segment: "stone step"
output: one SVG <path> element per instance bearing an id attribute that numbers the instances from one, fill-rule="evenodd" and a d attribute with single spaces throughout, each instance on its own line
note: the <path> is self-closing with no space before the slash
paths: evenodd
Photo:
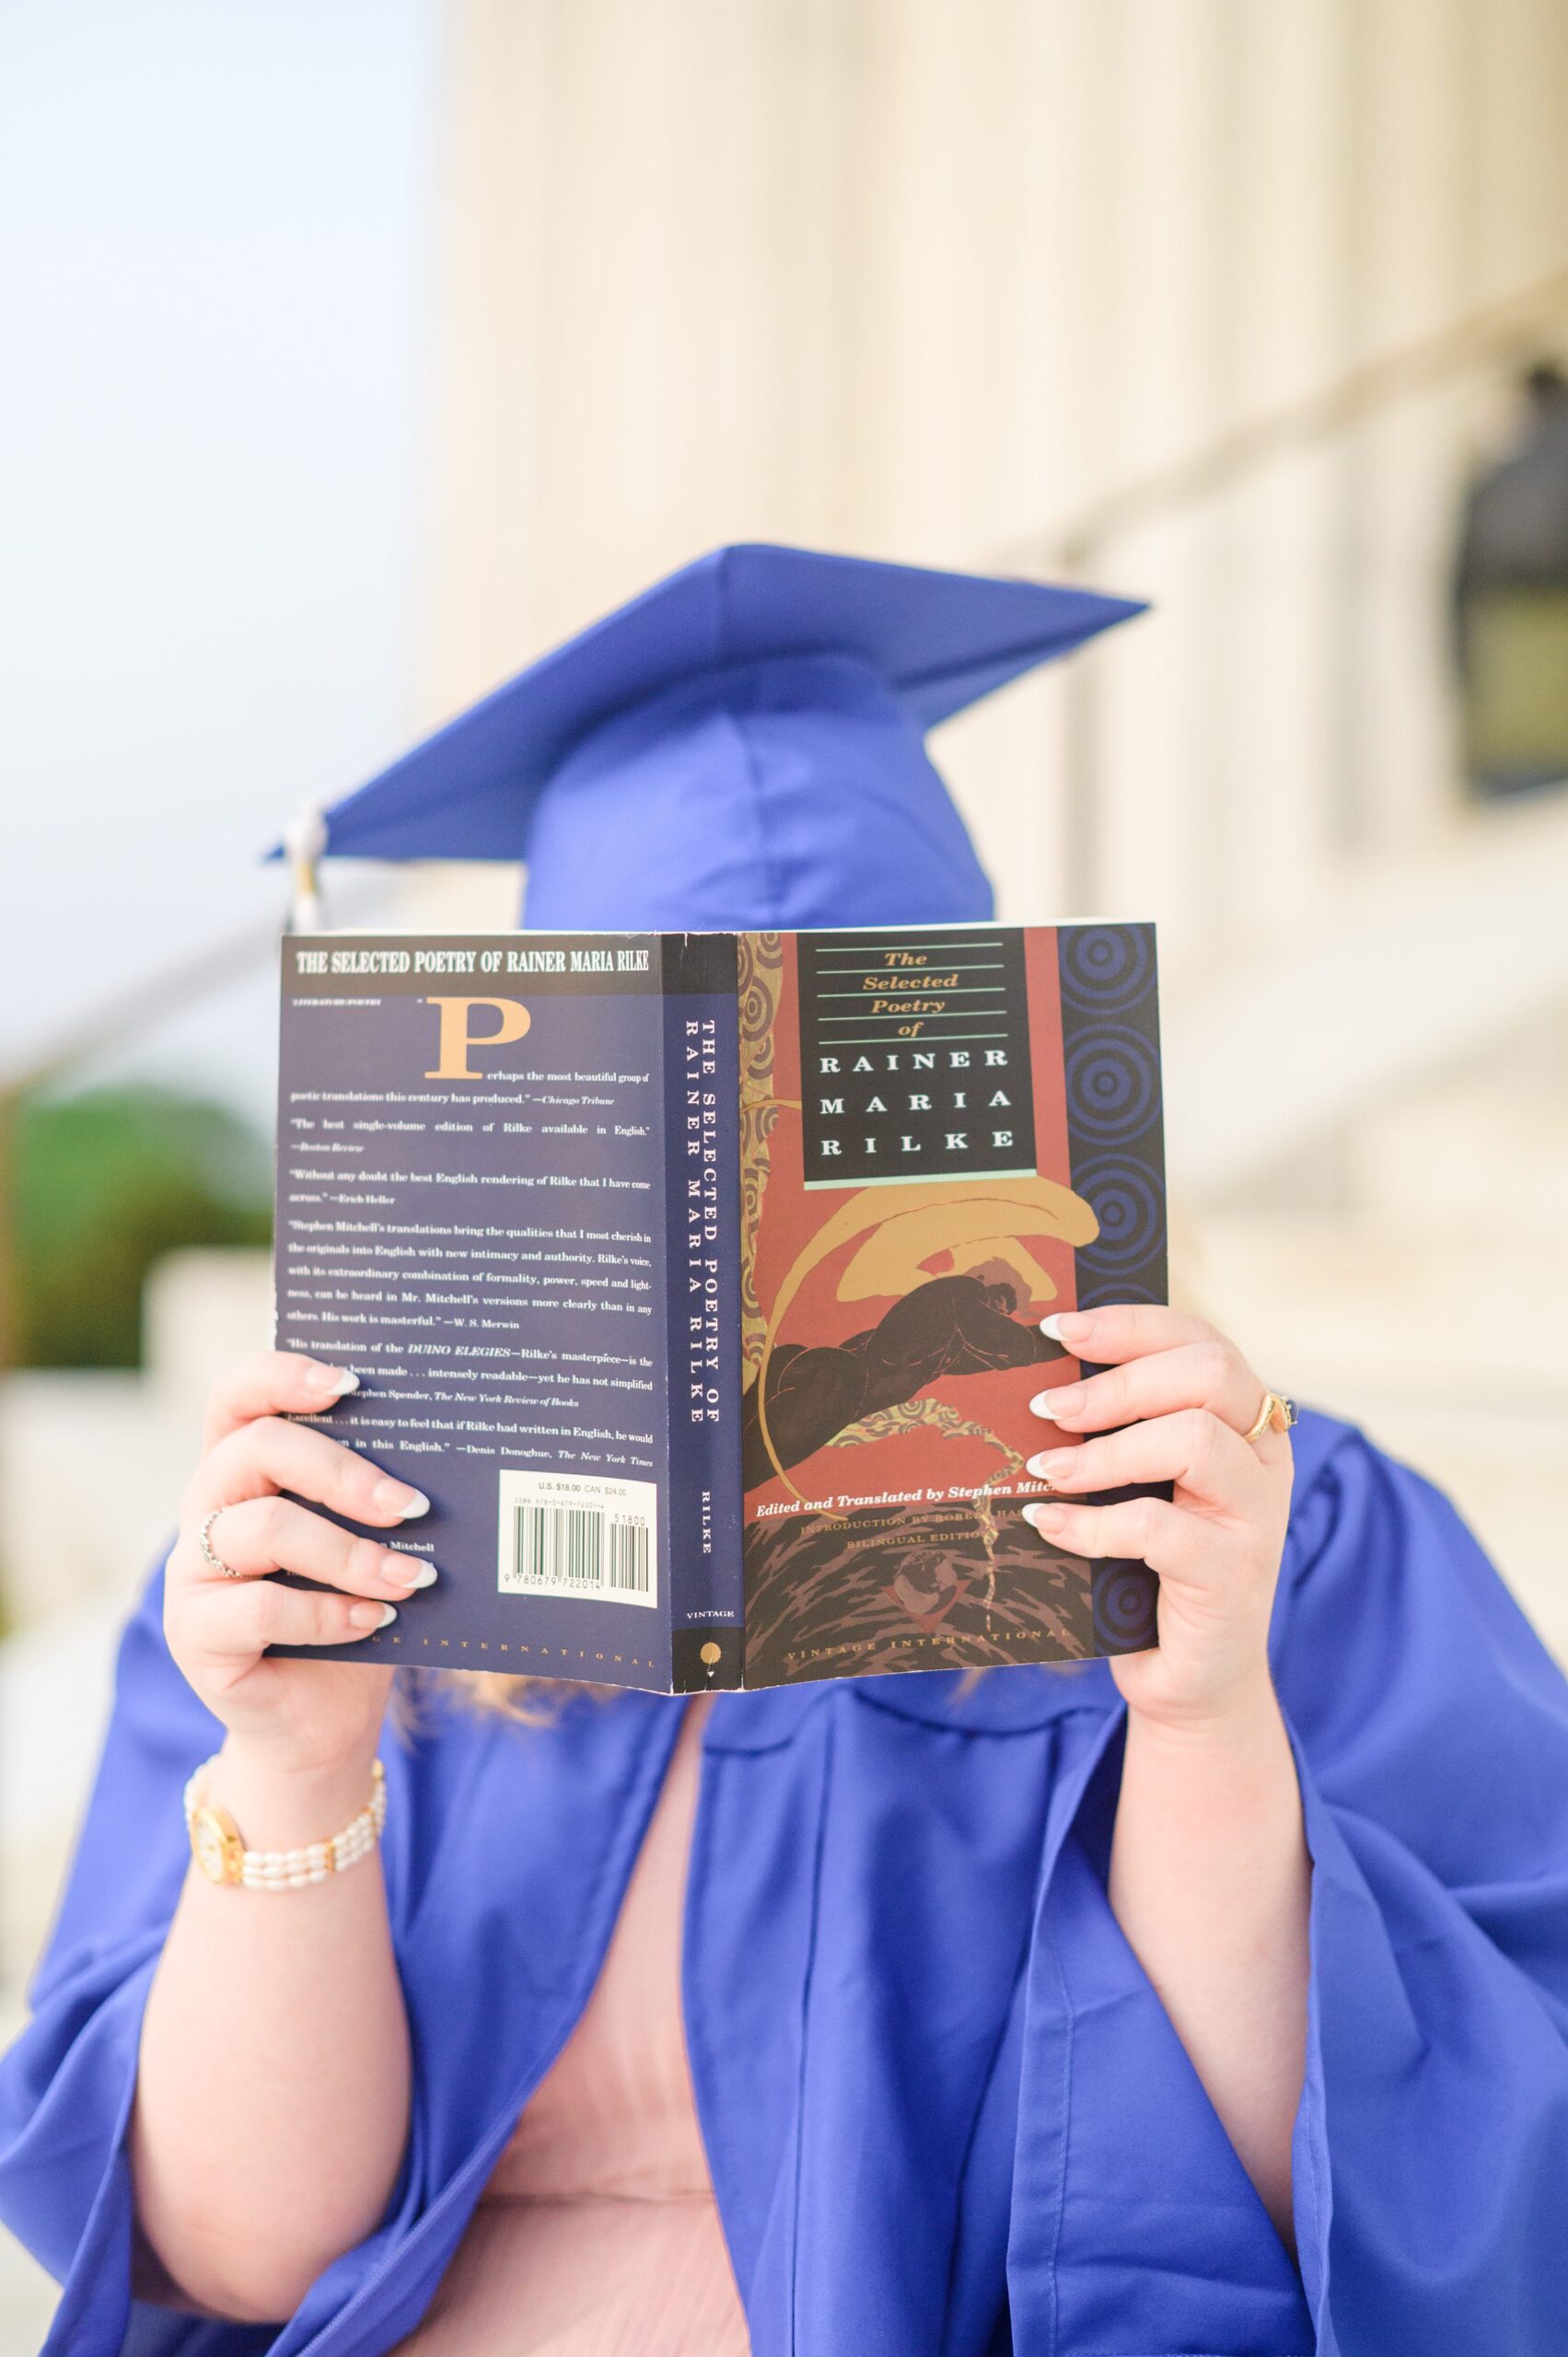
<path id="1" fill-rule="evenodd" d="M 23 1988 L 55 1910 L 69 1846 L 92 1781 L 111 1703 L 113 1666 L 122 1608 L 106 1600 L 57 1616 L 0 1642 L 0 2039 L 8 2039 L 21 2024 Z"/>
<path id="2" fill-rule="evenodd" d="M 0 1385 L 0 1550 L 6 1613 L 12 1625 L 28 1626 L 100 1596 L 126 1598 L 175 1526 L 182 1492 L 199 1458 L 204 1398 L 216 1376 L 236 1361 L 268 1346 L 271 1322 L 270 1260 L 264 1251 L 205 1249 L 170 1255 L 154 1269 L 144 1299 L 146 1368 L 143 1373 L 53 1370 L 16 1373 Z M 82 1479 L 84 1435 L 91 1451 L 91 1480 Z"/>
<path id="3" fill-rule="evenodd" d="M 1184 1197 L 1214 1205 L 1277 1178 L 1420 1082 L 1445 1087 L 1463 1060 L 1499 1059 L 1525 1032 L 1562 1009 L 1568 995 L 1568 796 L 1458 816 L 1424 842 L 1359 861 L 1307 925 L 1281 932 L 1249 967 L 1221 964 L 1202 981 L 1169 990 L 1164 1013 L 1171 1170 Z"/>
<path id="4" fill-rule="evenodd" d="M 47 2272 L 7 2232 L 0 2228 L 0 2357 L 32 2357 L 42 2344 L 58 2300 L 58 2288 Z"/>
<path id="5" fill-rule="evenodd" d="M 1255 1363 L 1285 1388 L 1321 1399 L 1367 1395 L 1414 1408 L 1507 1410 L 1530 1414 L 1568 1412 L 1568 1260 L 1554 1232 L 1499 1216 L 1458 1225 L 1271 1210 L 1211 1212 L 1180 1242 L 1181 1273 L 1189 1297 L 1244 1346 Z"/>
<path id="6" fill-rule="evenodd" d="M 91 1608 L 62 1612 L 44 1625 L 15 1634 L 0 1644 L 0 2045 L 8 2044 L 25 2023 L 25 1985 L 58 1902 L 60 1883 L 92 1775 L 110 1707 L 119 1612 L 104 1602 Z M 0 2357 L 25 2357 L 41 2347 L 59 2294 L 52 2277 L 11 2235 L 0 2228 Z"/>
<path id="7" fill-rule="evenodd" d="M 261 1248 L 192 1248 L 168 1255 L 154 1266 L 145 1287 L 143 1307 L 144 1353 L 147 1378 L 168 1409 L 178 1409 L 199 1423 L 201 1407 L 213 1382 L 239 1357 L 270 1349 L 273 1336 L 272 1255 Z"/>
<path id="8" fill-rule="evenodd" d="M 1450 1228 L 1458 1235 L 1516 1228 L 1560 1236 L 1568 1213 L 1568 1089 L 1505 1081 L 1432 1091 L 1365 1119 L 1348 1142 L 1346 1180 L 1350 1200 L 1369 1216 L 1382 1216 L 1400 1224 Z"/>

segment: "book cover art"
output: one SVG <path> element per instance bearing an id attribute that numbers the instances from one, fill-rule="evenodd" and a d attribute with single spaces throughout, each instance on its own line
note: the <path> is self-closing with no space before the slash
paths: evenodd
<path id="1" fill-rule="evenodd" d="M 1040 1329 L 1045 1314 L 1109 1300 L 1165 1299 L 1165 1209 L 1155 951 L 1152 927 L 1108 925 L 1022 929 L 983 926 L 741 936 L 739 974 L 742 1443 L 746 1683 L 756 1685 L 901 1670 L 1080 1658 L 1151 1643 L 1156 1583 L 1143 1564 L 1087 1562 L 1045 1543 L 1021 1517 L 1044 1487 L 1024 1469 L 1044 1429 L 1028 1408 L 1032 1395 L 1079 1370 Z"/>

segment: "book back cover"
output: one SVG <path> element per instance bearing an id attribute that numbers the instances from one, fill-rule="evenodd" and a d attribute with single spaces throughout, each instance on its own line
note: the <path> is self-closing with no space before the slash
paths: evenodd
<path id="1" fill-rule="evenodd" d="M 341 1658 L 668 1689 L 683 1655 L 710 1646 L 714 1683 L 738 1653 L 739 1595 L 728 1605 L 722 1575 L 734 1536 L 699 1492 L 734 1422 L 691 1426 L 686 1411 L 693 1257 L 689 1168 L 698 1171 L 695 1282 L 727 1231 L 727 1191 L 705 1176 L 733 1160 L 733 1131 L 713 1070 L 733 1069 L 734 957 L 714 935 L 695 955 L 658 935 L 293 935 L 284 944 L 275 1271 L 278 1344 L 351 1367 L 360 1387 L 314 1422 L 427 1494 L 430 1511 L 396 1529 L 397 1543 L 434 1561 L 441 1577 L 403 1604 L 394 1625 L 340 1650 Z M 670 1473 L 671 1383 L 681 1391 L 680 1478 Z M 699 1351 L 734 1378 L 699 1318 Z"/>

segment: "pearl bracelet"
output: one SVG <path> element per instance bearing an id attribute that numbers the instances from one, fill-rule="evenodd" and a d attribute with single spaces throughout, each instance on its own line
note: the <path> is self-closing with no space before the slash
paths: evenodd
<path id="1" fill-rule="evenodd" d="M 268 1891 L 296 1889 L 324 1881 L 360 1862 L 375 1849 L 384 1827 L 387 1806 L 385 1774 L 379 1759 L 373 1763 L 372 1791 L 367 1804 L 349 1824 L 334 1837 L 287 1852 L 248 1850 L 229 1813 L 203 1800 L 201 1794 L 216 1756 L 199 1766 L 184 1786 L 183 1805 L 186 1827 L 195 1861 L 211 1882 Z"/>

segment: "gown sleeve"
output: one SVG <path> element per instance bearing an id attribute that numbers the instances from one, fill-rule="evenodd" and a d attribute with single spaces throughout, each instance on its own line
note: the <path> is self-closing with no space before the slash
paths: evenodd
<path id="1" fill-rule="evenodd" d="M 1494 2357 L 1568 2349 L 1568 1686 L 1449 1503 L 1347 1427 L 1310 1415 L 1297 1431 L 1297 1487 L 1271 1637 L 1274 1677 L 1295 1749 L 1313 1867 L 1307 2056 L 1292 2154 L 1297 2266 L 1292 2266 L 1151 1984 L 1112 1917 L 1105 1892 L 1116 1777 L 1098 1771 L 1064 1795 L 1073 1825 L 1044 1880 L 1026 1989 L 1007 2275 L 1016 2347 L 1118 2357 Z M 1120 1708 L 1105 1717 L 1107 1771 L 1119 1753 Z"/>
<path id="2" fill-rule="evenodd" d="M 1437 1491 L 1350 1432 L 1313 1421 L 1319 1464 L 1299 1494 L 1274 1620 L 1274 1675 L 1295 1748 L 1314 1873 L 1308 2055 L 1293 2153 L 1298 2256 L 1319 2357 L 1437 2351 L 1459 2357 L 1568 2346 L 1568 1686 L 1455 1510 Z"/>
<path id="3" fill-rule="evenodd" d="M 130 2307 L 132 2206 L 125 2138 L 135 2079 L 141 2021 L 153 1972 L 178 1901 L 189 1856 L 180 1804 L 181 1789 L 193 1766 L 217 1747 L 222 1730 L 180 1676 L 163 1642 L 161 1565 L 123 1633 L 117 1663 L 114 1712 L 70 1875 L 46 1951 L 29 1991 L 30 2020 L 0 2062 L 0 2218 L 66 2288 L 48 2347 L 87 2353 L 121 2349 Z"/>

